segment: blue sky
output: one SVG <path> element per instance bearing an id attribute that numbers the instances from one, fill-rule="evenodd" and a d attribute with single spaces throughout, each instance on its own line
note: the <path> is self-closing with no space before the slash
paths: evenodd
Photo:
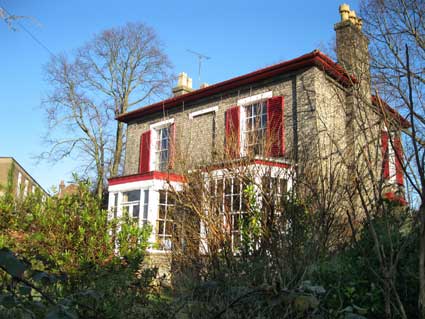
<path id="1" fill-rule="evenodd" d="M 122 25 L 128 22 L 144 22 L 155 29 L 164 46 L 165 51 L 173 64 L 175 73 L 186 71 L 193 79 L 197 88 L 198 59 L 186 49 L 203 53 L 212 58 L 202 64 L 202 82 L 216 83 L 238 75 L 247 73 L 268 65 L 297 57 L 329 43 L 334 37 L 333 25 L 339 20 L 338 7 L 343 1 L 328 0 L 320 1 L 257 1 L 221 0 L 211 1 L 171 0 L 167 1 L 123 0 L 118 1 L 96 0 L 85 1 L 21 0 L 0 0 L 0 6 L 4 7 L 12 14 L 32 17 L 39 22 L 33 23 L 31 19 L 20 20 L 23 25 L 54 54 L 72 51 L 91 39 L 93 35 L 106 28 Z M 46 127 L 40 103 L 48 88 L 44 80 L 43 67 L 49 60 L 49 53 L 16 24 L 17 31 L 10 30 L 5 23 L 0 22 L 0 107 L 1 111 L 0 136 L 0 156 L 13 156 L 46 190 L 58 184 L 61 179 L 71 181 L 71 173 L 79 164 L 70 159 L 53 164 L 46 162 L 37 163 L 34 158 L 47 147 L 41 143 Z M 358 10 L 358 0 L 348 2 L 353 9 Z"/>

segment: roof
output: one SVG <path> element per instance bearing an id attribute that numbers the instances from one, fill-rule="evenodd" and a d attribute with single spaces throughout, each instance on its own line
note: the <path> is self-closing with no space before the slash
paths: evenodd
<path id="1" fill-rule="evenodd" d="M 317 67 L 325 72 L 345 87 L 349 87 L 356 80 L 352 77 L 350 77 L 345 69 L 330 58 L 318 50 L 312 52 L 291 60 L 282 62 L 253 72 L 224 81 L 178 96 L 173 97 L 120 115 L 116 118 L 119 121 L 127 123 L 142 116 L 170 109 L 177 106 L 180 106 L 183 101 L 186 103 L 231 89 L 244 85 L 250 84 L 264 79 L 309 67 Z"/>
<path id="2" fill-rule="evenodd" d="M 8 160 L 18 166 L 27 176 L 31 178 L 33 183 L 37 185 L 45 194 L 49 195 L 49 193 L 36 181 L 32 175 L 28 173 L 24 167 L 13 157 L 5 156 L 0 156 L 0 159 Z"/>
<path id="3" fill-rule="evenodd" d="M 393 108 L 388 105 L 382 98 L 378 96 L 372 95 L 371 100 L 372 98 L 372 105 L 373 105 L 379 108 L 379 111 L 381 111 L 383 107 L 389 116 L 390 115 L 401 127 L 402 128 L 407 128 L 411 127 L 411 123 L 407 120 L 397 111 Z"/>

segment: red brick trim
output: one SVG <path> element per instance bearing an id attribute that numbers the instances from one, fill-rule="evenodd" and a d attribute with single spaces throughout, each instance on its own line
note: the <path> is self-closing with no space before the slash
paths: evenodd
<path id="1" fill-rule="evenodd" d="M 388 192 L 384 194 L 384 198 L 392 202 L 396 202 L 403 206 L 407 206 L 408 204 L 406 200 L 403 196 L 397 195 L 393 192 Z"/>
<path id="2" fill-rule="evenodd" d="M 254 165 L 252 164 L 263 165 L 272 167 L 287 168 L 287 169 L 291 168 L 291 165 L 286 163 L 276 162 L 271 160 L 263 159 L 250 159 L 248 160 L 244 158 L 239 159 L 231 161 L 224 162 L 219 164 L 216 164 L 202 168 L 201 169 L 201 170 L 206 171 L 211 171 L 230 168 L 234 168 L 243 166 Z"/>
<path id="3" fill-rule="evenodd" d="M 284 168 L 288 168 L 292 167 L 290 165 L 285 163 L 281 163 L 265 160 L 260 160 L 257 159 L 253 160 L 253 163 L 259 165 L 264 165 L 274 167 Z"/>
<path id="4" fill-rule="evenodd" d="M 109 186 L 141 181 L 152 180 L 162 180 L 174 182 L 184 182 L 184 177 L 180 175 L 171 173 L 155 171 L 152 171 L 147 173 L 115 177 L 108 179 Z"/>

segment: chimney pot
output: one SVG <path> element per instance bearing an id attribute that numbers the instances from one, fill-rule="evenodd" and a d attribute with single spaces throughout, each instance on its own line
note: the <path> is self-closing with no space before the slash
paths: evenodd
<path id="1" fill-rule="evenodd" d="M 350 10 L 349 18 L 351 22 L 355 25 L 357 25 L 357 18 L 356 14 L 354 10 L 352 10 L 351 12 Z"/>
<path id="2" fill-rule="evenodd" d="M 357 21 L 357 26 L 360 31 L 362 29 L 362 25 L 363 23 L 361 18 L 358 18 Z"/>
<path id="3" fill-rule="evenodd" d="M 187 86 L 187 74 L 185 72 L 181 72 L 178 77 L 178 81 L 177 86 Z"/>
<path id="4" fill-rule="evenodd" d="M 339 8 L 340 15 L 341 17 L 341 21 L 345 21 L 349 19 L 350 9 L 349 5 L 347 4 L 341 4 Z"/>

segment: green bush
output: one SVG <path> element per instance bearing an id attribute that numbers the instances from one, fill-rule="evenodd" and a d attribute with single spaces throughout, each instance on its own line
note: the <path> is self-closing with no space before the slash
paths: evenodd
<path id="1" fill-rule="evenodd" d="M 356 242 L 312 267 L 310 275 L 312 280 L 323 285 L 328 292 L 325 297 L 323 305 L 328 311 L 330 316 L 338 317 L 343 309 L 350 309 L 355 313 L 367 316 L 367 318 L 382 318 L 384 313 L 384 303 L 382 275 L 374 243 L 369 226 L 366 222 Z M 418 296 L 417 267 L 418 252 L 417 231 L 412 225 L 413 220 L 411 211 L 398 208 L 394 206 L 389 206 L 383 215 L 375 217 L 371 222 L 381 244 L 380 248 L 385 254 L 386 258 L 391 258 L 393 263 L 397 257 L 398 262 L 395 271 L 395 287 L 407 314 L 408 318 L 417 318 L 417 312 L 416 301 Z M 395 307 L 393 313 L 394 318 L 400 318 Z M 392 302 L 396 305 L 396 301 L 393 295 Z"/>
<path id="2" fill-rule="evenodd" d="M 151 228 L 148 226 L 141 228 L 131 222 L 129 218 L 114 220 L 108 219 L 108 212 L 102 209 L 99 200 L 91 194 L 88 183 L 80 183 L 77 194 L 60 198 L 56 197 L 44 198 L 41 193 L 37 192 L 20 201 L 14 201 L 12 196 L 0 197 L 0 270 L 0 317 L 37 318 L 152 318 L 163 302 L 152 283 L 156 275 L 156 269 L 143 268 L 143 261 Z M 120 243 L 116 251 L 114 243 Z"/>

